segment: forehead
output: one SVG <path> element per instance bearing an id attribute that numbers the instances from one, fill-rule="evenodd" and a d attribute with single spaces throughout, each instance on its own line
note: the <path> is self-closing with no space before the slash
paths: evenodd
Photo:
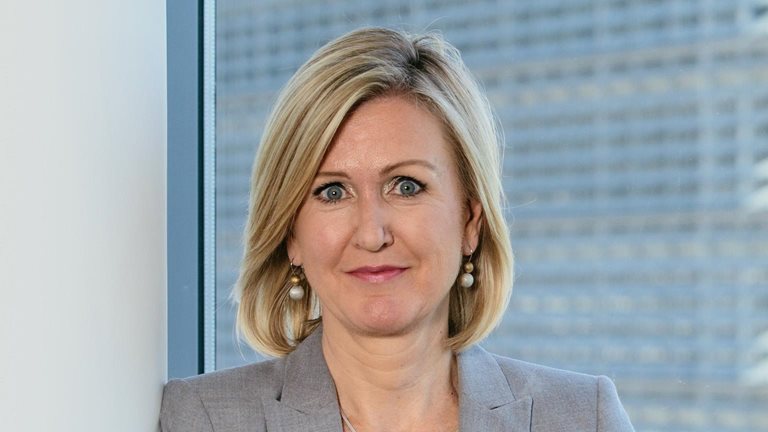
<path id="1" fill-rule="evenodd" d="M 422 159 L 444 170 L 452 170 L 453 160 L 452 151 L 446 138 L 445 128 L 437 117 L 417 103 L 402 96 L 388 96 L 374 99 L 362 104 L 348 116 L 338 131 L 321 165 L 321 170 L 351 170 L 359 168 L 376 172 L 391 164 L 410 159 Z"/>

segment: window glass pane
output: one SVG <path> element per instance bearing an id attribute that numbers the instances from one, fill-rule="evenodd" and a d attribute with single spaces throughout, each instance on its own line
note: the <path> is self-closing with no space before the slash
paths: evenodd
<path id="1" fill-rule="evenodd" d="M 503 324 L 484 344 L 497 353 L 539 363 L 613 377 L 637 430 L 676 431 L 768 431 L 768 246 L 768 24 L 759 2 L 623 1 L 439 1 L 431 0 L 285 1 L 219 0 L 217 8 L 217 368 L 228 367 L 259 358 L 236 343 L 229 297 L 242 253 L 241 235 L 247 211 L 250 168 L 264 122 L 277 93 L 300 64 L 326 41 L 361 25 L 385 25 L 415 31 L 438 28 L 463 54 L 465 61 L 483 83 L 506 133 L 504 173 L 517 275 L 513 298 Z"/>

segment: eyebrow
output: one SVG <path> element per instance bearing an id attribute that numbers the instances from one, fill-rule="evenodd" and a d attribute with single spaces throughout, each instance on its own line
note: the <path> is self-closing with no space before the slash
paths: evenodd
<path id="1" fill-rule="evenodd" d="M 438 172 L 437 167 L 428 161 L 420 159 L 410 159 L 398 162 L 385 166 L 381 171 L 381 175 L 386 175 L 399 168 L 406 166 L 415 165 L 424 167 L 436 173 Z M 342 171 L 319 171 L 316 177 L 339 177 L 349 179 L 349 175 Z"/>

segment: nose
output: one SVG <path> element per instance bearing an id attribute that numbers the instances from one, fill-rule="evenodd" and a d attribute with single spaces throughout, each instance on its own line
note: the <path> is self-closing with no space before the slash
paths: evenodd
<path id="1" fill-rule="evenodd" d="M 387 204 L 378 196 L 371 196 L 369 197 L 363 197 L 358 201 L 357 216 L 357 223 L 353 241 L 355 246 L 361 249 L 372 252 L 376 252 L 381 250 L 392 244 L 394 240 L 390 228 L 391 210 Z"/>

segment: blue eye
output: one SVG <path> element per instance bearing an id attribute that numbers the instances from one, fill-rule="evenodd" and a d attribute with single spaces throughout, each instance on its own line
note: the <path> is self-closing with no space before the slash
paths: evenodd
<path id="1" fill-rule="evenodd" d="M 411 178 L 402 177 L 397 179 L 396 190 L 398 194 L 407 197 L 415 196 L 424 190 L 424 185 L 421 183 Z"/>
<path id="2" fill-rule="evenodd" d="M 343 190 L 340 186 L 336 185 L 331 185 L 323 191 L 322 196 L 326 199 L 330 201 L 337 201 L 343 197 Z"/>
<path id="3" fill-rule="evenodd" d="M 333 203 L 338 201 L 344 198 L 345 191 L 343 187 L 338 183 L 332 183 L 323 185 L 318 188 L 312 193 L 322 201 L 327 202 Z"/>

